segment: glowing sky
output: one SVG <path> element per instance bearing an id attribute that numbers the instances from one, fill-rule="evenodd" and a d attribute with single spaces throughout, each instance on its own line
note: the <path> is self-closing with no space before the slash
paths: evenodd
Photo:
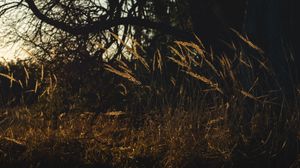
<path id="1" fill-rule="evenodd" d="M 22 49 L 22 45 L 19 43 L 12 45 L 1 46 L 0 49 L 0 61 L 7 61 L 19 59 L 23 59 L 26 58 L 27 54 Z"/>
<path id="2" fill-rule="evenodd" d="M 0 61 L 6 60 L 6 61 L 18 59 L 23 59 L 27 57 L 27 52 L 22 49 L 22 43 L 21 41 L 16 43 L 17 44 L 7 44 L 6 41 L 11 37 L 3 37 L 6 31 L 5 28 L 7 28 L 9 23 L 12 19 L 12 18 L 16 18 L 20 17 L 17 15 L 23 15 L 23 11 L 20 12 L 20 10 L 17 12 L 13 12 L 13 15 L 8 16 L 4 16 L 0 17 Z M 0 0 L 0 5 L 2 5 L 5 3 L 18 2 L 21 0 Z M 101 0 L 98 2 L 102 5 L 100 6 L 106 7 L 105 4 L 105 0 Z M 22 31 L 22 27 L 21 29 L 19 26 L 18 31 Z"/>
<path id="3" fill-rule="evenodd" d="M 22 59 L 26 58 L 26 52 L 22 51 L 22 47 L 21 42 L 18 42 L 14 44 L 7 44 L 6 41 L 11 37 L 5 37 L 4 35 L 8 26 L 7 24 L 10 20 L 11 18 L 4 15 L 5 16 L 0 17 L 0 61 L 8 61 L 18 59 Z M 0 0 L 0 5 L 2 5 L 5 3 L 13 2 L 15 0 Z"/>

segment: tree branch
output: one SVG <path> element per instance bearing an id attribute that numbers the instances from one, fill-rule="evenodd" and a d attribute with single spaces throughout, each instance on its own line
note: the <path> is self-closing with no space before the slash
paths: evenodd
<path id="1" fill-rule="evenodd" d="M 77 26 L 71 26 L 63 22 L 56 20 L 53 19 L 45 15 L 39 10 L 34 1 L 35 0 L 25 0 L 28 5 L 29 8 L 37 18 L 48 24 L 53 26 L 64 31 L 74 35 L 79 35 L 93 33 L 109 29 L 109 28 L 121 25 L 130 25 L 141 26 L 147 28 L 155 29 L 163 32 L 164 33 L 175 36 L 182 39 L 189 40 L 195 39 L 193 34 L 188 32 L 166 24 L 160 22 L 156 22 L 136 17 L 124 17 L 108 20 L 103 20 L 95 21 L 89 24 Z"/>

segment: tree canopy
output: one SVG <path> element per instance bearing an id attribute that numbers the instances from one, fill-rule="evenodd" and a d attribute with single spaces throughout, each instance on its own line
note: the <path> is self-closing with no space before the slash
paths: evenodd
<path id="1" fill-rule="evenodd" d="M 226 1 L 216 0 L 105 0 L 48 0 L 44 1 L 30 0 L 12 0 L 0 6 L 0 16 L 15 16 L 12 32 L 17 35 L 18 39 L 22 39 L 38 48 L 36 53 L 43 60 L 51 60 L 55 54 L 57 60 L 74 60 L 74 58 L 82 58 L 88 55 L 103 62 L 104 54 L 110 53 L 109 59 L 122 56 L 122 42 L 131 43 L 133 38 L 145 47 L 155 48 L 173 39 L 189 41 L 200 38 L 207 48 L 211 47 L 217 51 L 224 52 L 227 43 L 233 40 L 232 29 L 247 36 L 265 51 L 278 73 L 282 73 L 279 78 L 284 79 L 289 68 L 284 62 L 294 61 L 299 62 L 297 56 L 289 57 L 300 53 L 296 44 L 299 34 L 298 29 L 299 25 L 297 8 L 300 4 L 295 0 L 274 0 L 270 1 L 264 0 L 230 0 Z M 21 17 L 17 14 L 22 11 Z M 115 50 L 106 50 L 113 47 Z M 294 71 L 298 72 L 297 67 Z"/>
<path id="2" fill-rule="evenodd" d="M 25 10 L 27 15 L 26 19 L 31 28 L 27 34 L 34 42 L 38 36 L 44 34 L 53 34 L 60 30 L 72 36 L 87 36 L 103 34 L 103 32 L 109 31 L 126 36 L 135 34 L 139 34 L 148 38 L 157 34 L 165 34 L 173 36 L 175 39 L 188 40 L 195 39 L 194 34 L 205 41 L 214 41 L 220 39 L 231 28 L 241 31 L 244 15 L 246 1 L 240 1 L 232 0 L 227 3 L 215 0 L 206 1 L 206 0 L 199 1 L 193 0 L 186 1 L 180 0 L 141 0 L 137 1 L 133 0 L 105 1 L 97 0 L 77 1 L 59 0 L 37 1 L 32 0 L 11 1 L 0 7 L 2 15 L 11 11 L 16 11 L 16 9 Z"/>

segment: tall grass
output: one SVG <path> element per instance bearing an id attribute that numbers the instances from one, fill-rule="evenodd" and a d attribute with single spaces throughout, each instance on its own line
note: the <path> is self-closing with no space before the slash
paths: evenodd
<path id="1" fill-rule="evenodd" d="M 5 110 L 1 111 L 0 148 L 1 163 L 25 162 L 31 166 L 46 165 L 47 160 L 60 165 L 66 163 L 74 162 L 73 166 L 79 166 L 143 167 L 237 167 L 284 166 L 297 165 L 298 120 L 297 96 L 292 103 L 286 102 L 266 57 L 263 56 L 263 52 L 249 40 L 241 36 L 243 43 L 228 45 L 230 52 L 226 54 L 215 54 L 203 46 L 200 40 L 196 43 L 179 41 L 175 41 L 169 48 L 169 52 L 163 53 L 157 51 L 153 57 L 145 56 L 144 50 L 136 43 L 125 47 L 131 59 L 116 59 L 104 64 L 103 76 L 110 80 L 99 84 L 96 90 L 92 85 L 86 88 L 80 87 L 80 92 L 84 93 L 86 89 L 100 94 L 102 99 L 110 100 L 108 108 L 100 114 L 90 112 L 76 99 L 86 99 L 82 95 L 68 90 L 67 84 L 60 82 L 69 82 L 59 74 L 49 76 L 47 84 L 43 91 L 46 100 L 32 106 Z M 64 102 L 66 93 L 70 93 L 77 110 L 73 111 L 63 111 Z M 101 87 L 110 88 L 111 94 L 102 94 Z M 89 81 L 96 77 L 85 75 L 84 81 Z M 86 100 L 85 105 L 94 106 L 93 101 Z M 22 154 L 10 152 L 14 146 Z M 3 74 L 4 78 L 13 79 L 11 74 Z M 100 74 L 87 71 L 86 73 Z"/>

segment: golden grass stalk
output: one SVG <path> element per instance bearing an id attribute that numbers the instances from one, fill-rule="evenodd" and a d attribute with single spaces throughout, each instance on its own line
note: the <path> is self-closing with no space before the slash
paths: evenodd
<path id="1" fill-rule="evenodd" d="M 213 88 L 219 92 L 219 93 L 223 94 L 223 91 L 219 87 L 218 83 L 215 83 L 209 79 L 203 76 L 193 72 L 189 71 L 184 71 L 184 72 L 198 80 L 206 84 L 212 88 Z"/>
<path id="2" fill-rule="evenodd" d="M 159 50 L 158 49 L 155 53 L 153 61 L 152 69 L 154 72 L 157 68 L 160 72 L 161 73 L 162 73 L 163 63 L 162 56 Z"/>
<path id="3" fill-rule="evenodd" d="M 141 85 L 141 82 L 135 78 L 135 77 L 128 73 L 124 72 L 122 72 L 118 70 L 107 64 L 103 65 L 105 66 L 105 70 L 106 70 L 115 74 L 126 79 L 127 79 L 137 85 Z"/>
<path id="4" fill-rule="evenodd" d="M 243 41 L 249 46 L 257 51 L 261 54 L 265 53 L 264 52 L 262 49 L 257 46 L 251 41 L 247 38 L 249 37 L 245 37 L 239 33 L 239 32 L 234 29 L 231 29 L 232 33 L 233 32 Z"/>
<path id="5" fill-rule="evenodd" d="M 134 59 L 139 60 L 148 72 L 150 72 L 150 67 L 146 60 L 141 56 L 140 55 L 137 48 L 138 46 L 144 53 L 145 51 L 142 47 L 138 42 L 132 39 L 131 39 L 132 44 L 133 45 L 129 46 L 129 43 L 127 43 L 120 38 L 119 37 L 117 34 L 110 32 L 111 35 L 123 45 L 134 58 Z"/>
<path id="6" fill-rule="evenodd" d="M 10 87 L 12 87 L 13 82 L 19 83 L 18 82 L 14 77 L 13 73 L 10 74 L 12 75 L 3 74 L 5 73 L 0 73 L 0 76 L 2 76 L 10 80 Z"/>

